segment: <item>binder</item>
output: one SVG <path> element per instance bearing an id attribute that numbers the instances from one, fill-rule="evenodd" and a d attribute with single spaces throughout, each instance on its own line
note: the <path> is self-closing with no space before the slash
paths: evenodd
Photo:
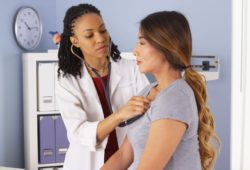
<path id="1" fill-rule="evenodd" d="M 38 111 L 54 111 L 55 109 L 55 66 L 54 62 L 39 62 L 38 65 Z"/>
<path id="2" fill-rule="evenodd" d="M 55 140 L 56 146 L 56 162 L 59 163 L 64 162 L 65 155 L 69 146 L 69 142 L 68 142 L 66 129 L 65 127 L 61 116 L 57 116 L 57 118 L 55 120 L 55 130 L 56 136 Z"/>
<path id="3" fill-rule="evenodd" d="M 39 162 L 40 164 L 55 163 L 55 122 L 52 116 L 39 116 Z"/>

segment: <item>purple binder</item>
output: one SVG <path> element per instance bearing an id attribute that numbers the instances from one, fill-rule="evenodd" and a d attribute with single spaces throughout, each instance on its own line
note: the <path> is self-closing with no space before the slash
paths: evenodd
<path id="1" fill-rule="evenodd" d="M 67 151 L 69 144 L 67 137 L 66 127 L 65 129 L 65 127 L 62 119 L 61 116 L 57 116 L 59 117 L 55 120 L 56 124 L 55 122 L 56 136 L 56 162 L 59 163 L 64 162 L 65 155 Z"/>
<path id="2" fill-rule="evenodd" d="M 40 164 L 55 163 L 55 122 L 52 116 L 40 116 L 39 119 L 39 162 Z"/>

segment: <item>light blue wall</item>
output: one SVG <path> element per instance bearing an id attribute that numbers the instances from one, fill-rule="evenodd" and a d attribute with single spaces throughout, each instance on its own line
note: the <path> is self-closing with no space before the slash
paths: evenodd
<path id="1" fill-rule="evenodd" d="M 82 0 L 56 0 L 57 3 L 56 10 L 57 8 L 56 13 L 56 22 L 57 30 L 60 32 L 64 31 L 63 30 L 63 20 L 66 10 L 73 5 L 79 5 L 77 4 L 85 2 Z"/>
<path id="2" fill-rule="evenodd" d="M 22 65 L 21 56 L 24 51 L 17 46 L 13 32 L 13 21 L 17 10 L 22 6 L 31 6 L 37 9 L 43 22 L 43 34 L 40 45 L 33 51 L 38 52 L 45 52 L 49 48 L 54 48 L 51 38 L 48 32 L 56 28 L 55 18 L 56 14 L 55 8 L 57 2 L 49 0 L 10 0 L 1 2 L 0 19 L 0 35 L 1 39 L 0 44 L 0 110 L 0 166 L 24 167 L 23 125 L 22 88 Z"/>
<path id="3" fill-rule="evenodd" d="M 160 10 L 177 10 L 185 14 L 189 20 L 193 35 L 193 53 L 199 55 L 215 55 L 219 57 L 221 61 L 221 70 L 220 79 L 217 81 L 208 82 L 209 100 L 209 104 L 215 115 L 217 132 L 222 141 L 222 150 L 215 168 L 218 170 L 230 170 L 230 109 L 231 53 L 231 1 L 223 0 L 219 1 L 213 0 L 207 1 L 185 0 L 187 1 L 165 0 L 159 0 L 151 1 L 139 0 L 135 1 L 131 0 L 122 1 L 112 0 L 105 1 L 89 0 L 84 2 L 94 3 L 101 11 L 107 27 L 114 41 L 119 47 L 120 51 L 131 51 L 136 44 L 136 40 L 138 25 L 138 21 L 149 13 Z M 54 1 L 48 0 L 13 0 L 5 2 L 1 7 L 0 14 L 0 36 L 2 41 L 0 41 L 0 137 L 0 166 L 24 167 L 23 139 L 22 96 L 22 88 L 21 55 L 24 51 L 16 45 L 13 34 L 13 20 L 17 9 L 24 5 L 34 6 L 40 13 L 43 23 L 44 34 L 40 45 L 33 51 L 38 52 L 44 52 L 51 48 L 55 48 L 48 33 L 51 30 L 62 31 L 62 21 L 65 11 L 70 6 L 84 1 L 80 0 L 58 0 Z"/>

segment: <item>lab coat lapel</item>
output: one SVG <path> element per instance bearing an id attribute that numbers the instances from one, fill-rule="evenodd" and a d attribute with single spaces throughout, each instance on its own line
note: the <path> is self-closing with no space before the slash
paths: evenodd
<path id="1" fill-rule="evenodd" d="M 90 75 L 86 67 L 84 66 L 83 65 L 82 77 L 81 81 L 83 82 L 81 83 L 84 87 L 81 88 L 85 91 L 84 92 L 86 95 L 94 97 L 98 102 L 99 104 L 100 102 L 99 97 L 97 93 L 97 91 L 95 87 L 94 83 L 91 76 Z"/>
<path id="2" fill-rule="evenodd" d="M 121 77 L 119 73 L 119 71 L 118 64 L 115 62 L 111 60 L 111 66 L 110 81 L 110 99 L 112 99 L 112 97 L 121 79 Z"/>

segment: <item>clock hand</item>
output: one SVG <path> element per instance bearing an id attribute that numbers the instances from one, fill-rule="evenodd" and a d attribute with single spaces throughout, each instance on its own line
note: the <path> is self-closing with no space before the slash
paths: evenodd
<path id="1" fill-rule="evenodd" d="M 25 21 L 24 23 L 28 29 L 28 30 L 32 30 L 31 29 Z"/>
<path id="2" fill-rule="evenodd" d="M 38 29 L 37 25 L 36 27 L 30 27 L 30 29 Z"/>

